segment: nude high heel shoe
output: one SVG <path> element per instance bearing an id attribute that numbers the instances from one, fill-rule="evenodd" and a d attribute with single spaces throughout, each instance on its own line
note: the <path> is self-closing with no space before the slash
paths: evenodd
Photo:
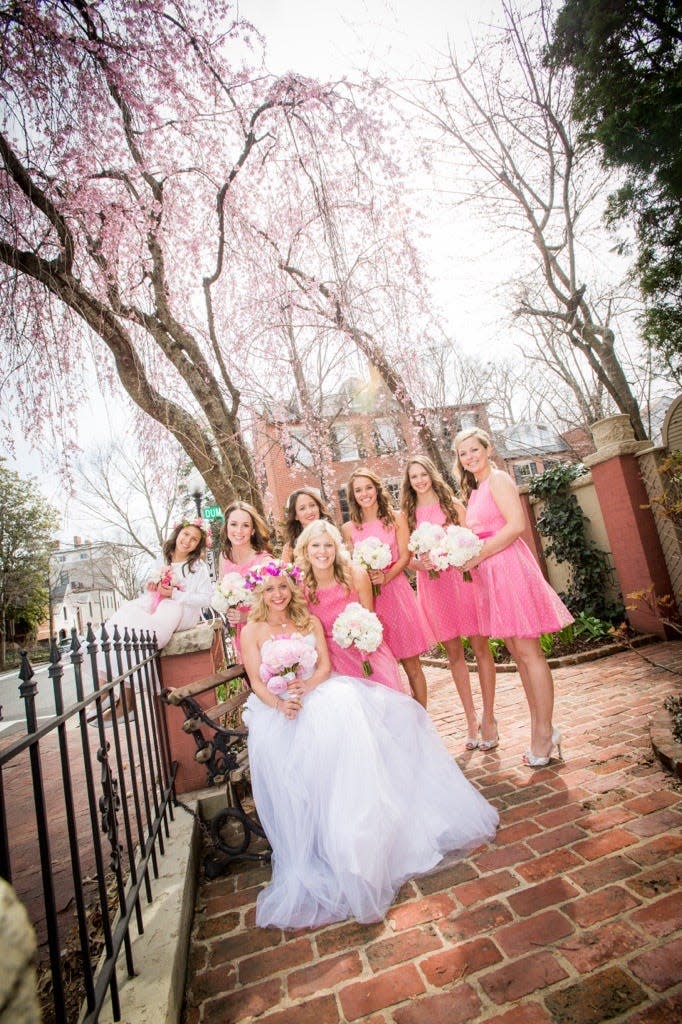
<path id="1" fill-rule="evenodd" d="M 484 751 L 490 751 L 496 748 L 499 744 L 499 732 L 497 723 L 495 719 L 495 738 L 487 740 L 481 738 L 478 745 L 480 750 Z"/>
<path id="2" fill-rule="evenodd" d="M 525 752 L 523 759 L 525 764 L 530 767 L 535 768 L 544 767 L 548 765 L 552 757 L 553 748 L 557 747 L 558 759 L 563 760 L 561 749 L 561 742 L 562 738 L 560 730 L 553 728 L 552 732 L 550 754 L 546 757 L 535 756 L 530 749 Z"/>

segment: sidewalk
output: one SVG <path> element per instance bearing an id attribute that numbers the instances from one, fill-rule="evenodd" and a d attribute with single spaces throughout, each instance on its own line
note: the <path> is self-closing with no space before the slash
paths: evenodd
<path id="1" fill-rule="evenodd" d="M 488 754 L 463 752 L 464 722 L 448 672 L 428 668 L 431 714 L 462 770 L 500 810 L 501 826 L 494 844 L 404 886 L 384 922 L 367 927 L 350 922 L 291 933 L 254 927 L 255 899 L 270 870 L 249 865 L 222 879 L 201 882 L 192 934 L 184 1024 L 221 1024 L 258 1019 L 259 1024 L 335 1024 L 362 1020 L 366 1024 L 460 1024 L 483 1021 L 498 1024 L 669 1024 L 682 1018 L 682 782 L 662 769 L 652 752 L 647 721 L 669 693 L 680 693 L 682 678 L 650 665 L 632 651 L 582 665 L 554 670 L 557 693 L 555 723 L 562 728 L 565 761 L 533 772 L 520 763 L 528 738 L 527 709 L 517 674 L 499 674 L 497 707 L 501 746 Z M 641 650 L 656 661 L 682 671 L 682 643 L 667 643 Z"/>

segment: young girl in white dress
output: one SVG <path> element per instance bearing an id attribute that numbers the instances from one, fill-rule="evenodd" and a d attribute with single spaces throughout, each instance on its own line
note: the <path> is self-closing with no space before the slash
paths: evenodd
<path id="1" fill-rule="evenodd" d="M 494 838 L 498 812 L 470 785 L 448 753 L 427 713 L 416 701 L 381 684 L 330 673 L 330 660 L 321 624 L 308 610 L 297 585 L 300 569 L 278 561 L 257 568 L 249 578 L 254 590 L 254 605 L 242 635 L 243 660 L 253 688 L 245 713 L 254 799 L 258 813 L 273 850 L 271 883 L 257 896 L 256 925 L 288 928 L 315 927 L 352 916 L 362 922 L 381 920 L 401 885 L 409 878 L 433 868 L 449 850 L 464 853 Z M 266 682 L 274 665 L 291 656 L 292 642 L 307 653 L 308 670 L 297 670 L 285 691 Z"/>

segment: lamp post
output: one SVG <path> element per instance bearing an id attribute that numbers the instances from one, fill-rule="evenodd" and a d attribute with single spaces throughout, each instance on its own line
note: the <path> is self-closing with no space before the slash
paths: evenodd
<path id="1" fill-rule="evenodd" d="M 204 493 L 206 489 L 204 479 L 195 467 L 190 473 L 187 479 L 187 485 L 188 491 L 195 502 L 197 514 L 197 518 L 201 518 L 202 512 L 201 506 Z"/>

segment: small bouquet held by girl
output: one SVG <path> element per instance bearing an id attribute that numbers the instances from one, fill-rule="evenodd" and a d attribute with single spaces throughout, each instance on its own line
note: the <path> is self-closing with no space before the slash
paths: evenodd
<path id="1" fill-rule="evenodd" d="M 392 555 L 390 546 L 376 537 L 371 536 L 354 544 L 352 556 L 352 562 L 369 571 L 380 571 L 388 567 L 392 561 Z M 372 583 L 373 596 L 377 596 L 381 590 L 381 585 Z"/>
<path id="2" fill-rule="evenodd" d="M 306 679 L 313 673 L 317 660 L 317 650 L 301 636 L 291 636 L 277 637 L 262 646 L 261 653 L 260 676 L 269 691 L 283 698 L 287 698 L 288 684 L 296 679 Z"/>
<path id="3" fill-rule="evenodd" d="M 211 600 L 212 607 L 218 612 L 223 614 L 229 609 L 241 607 L 250 607 L 252 603 L 252 594 L 250 589 L 246 586 L 244 578 L 239 572 L 230 572 L 224 574 L 221 580 L 216 583 Z M 235 636 L 235 628 L 228 623 L 229 636 Z"/>
<path id="4" fill-rule="evenodd" d="M 160 591 L 163 588 L 173 587 L 179 590 L 183 590 L 184 586 L 176 581 L 172 565 L 166 565 L 161 567 L 155 575 L 151 577 L 147 584 L 147 610 L 150 615 L 155 613 L 163 597 Z"/>
<path id="5" fill-rule="evenodd" d="M 345 649 L 354 646 L 363 655 L 362 668 L 364 676 L 370 676 L 373 670 L 369 659 L 365 655 L 377 650 L 383 640 L 383 627 L 377 615 L 373 612 L 366 609 L 358 602 L 350 602 L 335 620 L 332 629 L 332 637 L 339 646 Z"/>
<path id="6" fill-rule="evenodd" d="M 429 570 L 429 578 L 437 578 L 441 571 L 451 567 L 459 568 L 472 558 L 478 555 L 484 543 L 472 530 L 454 524 L 444 528 L 436 524 L 424 522 L 411 533 L 408 547 L 419 557 L 428 557 L 434 567 Z M 466 570 L 463 574 L 463 579 L 468 582 L 473 581 L 470 572 Z"/>

